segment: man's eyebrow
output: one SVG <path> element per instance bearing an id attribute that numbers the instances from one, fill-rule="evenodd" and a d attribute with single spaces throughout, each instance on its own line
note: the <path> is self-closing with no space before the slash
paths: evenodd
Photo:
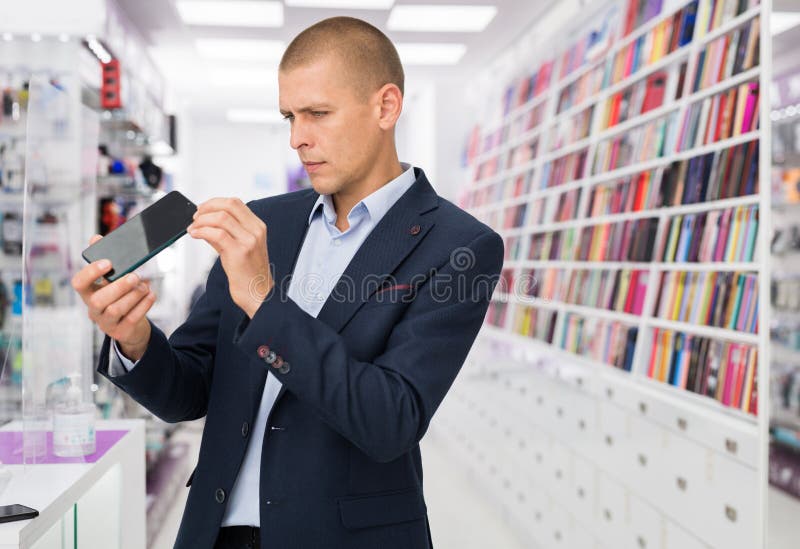
<path id="1" fill-rule="evenodd" d="M 323 109 L 330 109 L 332 105 L 321 103 L 323 104 L 317 104 L 310 106 L 305 107 L 298 109 L 297 113 L 304 113 L 313 111 L 317 111 Z M 293 113 L 291 111 L 284 109 L 280 109 L 280 113 L 285 116 Z"/>

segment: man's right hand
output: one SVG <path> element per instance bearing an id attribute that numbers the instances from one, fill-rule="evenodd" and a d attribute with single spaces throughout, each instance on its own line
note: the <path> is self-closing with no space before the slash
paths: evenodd
<path id="1" fill-rule="evenodd" d="M 72 280 L 72 285 L 87 306 L 89 318 L 107 335 L 117 342 L 119 350 L 129 359 L 137 362 L 144 354 L 151 336 L 151 327 L 145 316 L 155 302 L 156 297 L 145 282 L 141 282 L 137 274 L 131 273 L 111 283 L 101 277 L 112 268 L 109 260 L 98 260 L 87 265 L 75 274 Z M 90 240 L 90 246 L 103 237 L 95 234 Z"/>

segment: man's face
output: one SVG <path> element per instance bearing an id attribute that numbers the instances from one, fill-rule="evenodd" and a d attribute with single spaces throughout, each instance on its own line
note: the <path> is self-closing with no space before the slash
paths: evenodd
<path id="1" fill-rule="evenodd" d="M 358 185 L 368 177 L 378 152 L 381 134 L 378 122 L 381 107 L 371 93 L 369 97 L 360 97 L 353 85 L 348 82 L 340 62 L 331 56 L 279 74 L 279 100 L 281 113 L 290 120 L 291 126 L 290 144 L 297 152 L 306 169 L 315 190 L 321 194 L 332 194 Z"/>

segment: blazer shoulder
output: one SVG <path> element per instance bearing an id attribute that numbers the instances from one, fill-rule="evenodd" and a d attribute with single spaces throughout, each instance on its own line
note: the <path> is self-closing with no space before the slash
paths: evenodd
<path id="1" fill-rule="evenodd" d="M 457 240 L 470 242 L 481 236 L 488 235 L 494 235 L 496 239 L 502 241 L 502 237 L 493 229 L 489 226 L 476 218 L 471 214 L 443 197 L 439 196 L 439 213 L 437 224 L 441 224 L 448 233 L 457 234 L 460 238 Z"/>

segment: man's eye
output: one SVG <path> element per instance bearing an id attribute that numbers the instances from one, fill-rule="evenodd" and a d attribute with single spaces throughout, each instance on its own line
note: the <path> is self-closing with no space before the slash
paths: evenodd
<path id="1" fill-rule="evenodd" d="M 319 118 L 328 113 L 324 111 L 312 111 L 311 115 L 312 114 L 315 117 Z"/>
<path id="2" fill-rule="evenodd" d="M 293 119 L 294 118 L 293 115 L 287 114 L 288 115 L 283 115 L 283 120 L 286 120 L 291 122 Z"/>

